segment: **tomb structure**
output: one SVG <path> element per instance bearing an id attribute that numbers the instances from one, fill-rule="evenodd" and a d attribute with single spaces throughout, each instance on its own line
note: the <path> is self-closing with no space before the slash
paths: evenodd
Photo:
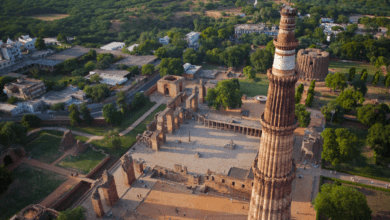
<path id="1" fill-rule="evenodd" d="M 173 97 L 177 96 L 178 94 L 184 90 L 185 86 L 185 77 L 172 75 L 167 75 L 165 76 L 157 82 L 157 90 L 159 94 L 166 95 Z"/>
<path id="2" fill-rule="evenodd" d="M 316 80 L 317 81 L 324 81 L 328 74 L 329 60 L 330 56 L 328 52 L 313 48 L 308 48 L 306 49 L 302 49 L 298 51 L 297 56 L 297 69 L 300 79 L 308 81 Z"/>

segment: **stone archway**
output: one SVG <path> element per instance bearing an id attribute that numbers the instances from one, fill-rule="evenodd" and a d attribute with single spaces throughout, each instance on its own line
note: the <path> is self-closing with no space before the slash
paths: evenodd
<path id="1" fill-rule="evenodd" d="M 4 165 L 7 166 L 13 163 L 13 162 L 12 158 L 8 155 L 4 157 Z"/>
<path id="2" fill-rule="evenodd" d="M 169 89 L 167 88 L 166 87 L 164 93 L 167 95 L 169 95 Z"/>

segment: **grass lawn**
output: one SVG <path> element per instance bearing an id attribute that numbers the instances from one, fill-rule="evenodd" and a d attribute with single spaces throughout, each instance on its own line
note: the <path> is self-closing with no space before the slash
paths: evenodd
<path id="1" fill-rule="evenodd" d="M 357 148 L 361 153 L 358 157 L 352 160 L 342 164 L 337 168 L 340 169 L 364 174 L 384 178 L 388 178 L 390 182 L 390 170 L 384 167 L 375 165 L 373 151 L 366 146 L 366 141 L 368 133 L 368 129 L 360 128 L 353 127 L 353 126 L 333 125 L 327 123 L 326 128 L 348 128 L 348 130 L 356 135 L 358 139 L 358 143 Z M 333 167 L 331 164 L 327 163 L 327 167 Z"/>
<path id="2" fill-rule="evenodd" d="M 255 79 L 251 80 L 244 78 L 246 79 L 241 79 L 239 80 L 240 84 L 240 88 L 243 94 L 245 94 L 249 97 L 253 97 L 257 95 L 267 95 L 268 92 L 269 82 L 268 78 L 266 74 L 257 74 Z"/>
<path id="3" fill-rule="evenodd" d="M 90 148 L 88 148 L 85 152 L 76 157 L 69 155 L 67 156 L 57 164 L 57 166 L 65 168 L 76 171 L 83 174 L 87 174 L 94 168 L 105 158 L 104 154 L 100 152 L 94 151 Z"/>
<path id="4" fill-rule="evenodd" d="M 50 164 L 63 155 L 63 153 L 58 150 L 60 145 L 61 139 L 63 138 L 45 134 L 44 134 L 26 146 L 25 147 L 27 154 L 32 156 L 33 158 L 42 162 Z"/>
<path id="5" fill-rule="evenodd" d="M 51 134 L 56 136 L 60 136 L 62 139 L 64 132 L 63 131 L 53 130 L 45 130 L 46 133 Z"/>
<path id="6" fill-rule="evenodd" d="M 385 192 L 369 188 L 365 188 L 365 187 L 362 188 L 358 186 L 341 183 L 344 185 L 352 187 L 356 189 L 363 194 L 364 194 L 367 200 L 368 205 L 372 211 L 372 220 L 381 220 L 390 219 L 390 213 L 389 209 L 390 205 L 390 193 Z M 334 184 L 334 181 L 328 180 L 324 180 L 324 183 Z"/>
<path id="7" fill-rule="evenodd" d="M 119 126 L 110 126 L 90 127 L 84 127 L 68 126 L 69 129 L 99 136 L 103 136 L 106 132 L 113 129 L 117 129 L 120 132 L 126 129 L 137 120 L 146 112 L 156 104 L 157 103 L 151 102 L 148 100 L 142 108 L 125 113 L 125 117 L 122 122 Z"/>
<path id="8" fill-rule="evenodd" d="M 368 73 L 368 77 L 366 82 L 371 84 L 375 72 L 379 70 L 372 65 L 367 63 L 344 62 L 343 62 L 330 60 L 329 67 L 330 70 L 335 72 L 348 73 L 350 68 L 355 67 L 356 69 L 356 73 L 354 79 L 358 79 L 360 77 L 362 69 L 367 69 Z M 384 85 L 383 81 L 384 77 L 383 74 L 379 80 L 378 86 L 379 85 Z"/>
<path id="9" fill-rule="evenodd" d="M 66 181 L 66 177 L 60 175 L 52 172 L 33 167 L 23 164 L 22 163 L 19 167 L 12 171 L 12 173 L 15 179 L 14 180 L 7 192 L 0 197 L 0 220 L 5 220 L 10 218 L 16 214 L 20 211 L 25 207 L 31 204 L 36 204 L 40 202 L 64 182 Z"/>
<path id="10" fill-rule="evenodd" d="M 207 64 L 203 64 L 202 67 L 202 69 L 207 70 L 215 70 L 219 69 L 219 66 L 217 65 Z"/>
<path id="11" fill-rule="evenodd" d="M 113 149 L 107 146 L 105 142 L 101 140 L 97 141 L 93 141 L 91 144 L 98 148 L 105 150 L 107 153 L 115 155 L 120 157 L 122 155 L 136 142 L 136 137 L 138 134 L 143 133 L 146 129 L 146 125 L 153 120 L 156 113 L 165 109 L 166 105 L 162 104 L 156 109 L 138 125 L 130 132 L 121 138 L 122 140 L 122 147 L 117 149 Z"/>

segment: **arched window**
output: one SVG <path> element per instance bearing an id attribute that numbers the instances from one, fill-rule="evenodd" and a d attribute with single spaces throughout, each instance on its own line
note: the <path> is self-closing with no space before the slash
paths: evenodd
<path id="1" fill-rule="evenodd" d="M 232 185 L 235 186 L 235 182 L 233 180 Z"/>
<path id="2" fill-rule="evenodd" d="M 214 181 L 214 176 L 212 176 L 212 181 Z"/>
<path id="3" fill-rule="evenodd" d="M 225 183 L 225 181 L 226 180 L 222 179 L 222 183 Z"/>
<path id="4" fill-rule="evenodd" d="M 242 184 L 242 188 L 245 188 L 245 186 L 246 185 Z"/>

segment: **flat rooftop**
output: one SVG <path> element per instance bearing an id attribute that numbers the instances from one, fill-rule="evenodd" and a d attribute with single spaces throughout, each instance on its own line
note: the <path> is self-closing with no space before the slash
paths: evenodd
<path id="1" fill-rule="evenodd" d="M 60 61 L 60 63 L 68 59 L 77 58 L 78 58 L 88 53 L 90 49 L 79 46 L 74 46 L 70 48 L 54 54 L 49 56 L 43 60 L 47 60 Z"/>
<path id="2" fill-rule="evenodd" d="M 155 64 L 155 62 L 157 59 L 157 57 L 153 55 L 139 56 L 135 56 L 131 55 L 115 63 L 115 65 L 124 64 L 128 66 L 137 66 L 142 67 L 142 65 L 149 64 L 154 64 L 155 66 L 159 64 L 159 62 Z"/>
<path id="3" fill-rule="evenodd" d="M 108 44 L 101 47 L 100 48 L 100 49 L 107 50 L 114 50 L 119 48 L 123 48 L 125 45 L 125 43 L 123 42 L 112 42 Z"/>

